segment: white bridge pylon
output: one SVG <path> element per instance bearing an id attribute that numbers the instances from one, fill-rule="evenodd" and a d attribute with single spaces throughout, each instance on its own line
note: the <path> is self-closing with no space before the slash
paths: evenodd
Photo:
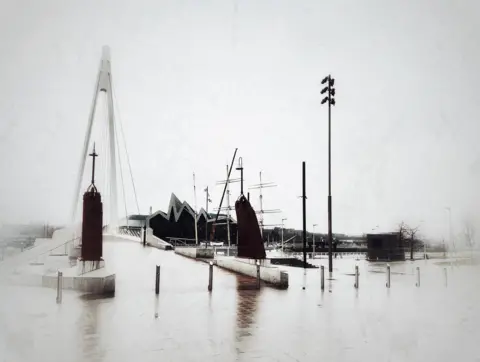
<path id="1" fill-rule="evenodd" d="M 116 137 L 114 108 L 113 103 L 111 66 L 110 49 L 107 45 L 102 48 L 102 56 L 95 86 L 94 94 L 89 116 L 88 124 L 86 132 L 81 160 L 75 191 L 72 210 L 72 223 L 75 223 L 75 219 L 78 205 L 80 200 L 82 200 L 81 193 L 82 180 L 85 170 L 86 161 L 88 156 L 93 124 L 99 95 L 102 91 L 106 93 L 108 116 L 109 152 L 109 161 L 110 167 L 109 178 L 110 194 L 109 203 L 110 209 L 109 228 L 114 230 L 118 222 L 118 203 L 117 182 L 116 159 L 116 150 L 115 145 Z"/>

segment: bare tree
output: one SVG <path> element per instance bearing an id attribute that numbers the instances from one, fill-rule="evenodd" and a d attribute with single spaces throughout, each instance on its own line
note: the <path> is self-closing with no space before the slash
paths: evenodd
<path id="1" fill-rule="evenodd" d="M 409 244 L 410 250 L 410 259 L 413 260 L 413 255 L 415 246 L 421 246 L 423 243 L 418 239 L 419 226 L 415 227 L 411 227 L 406 224 L 406 223 L 402 221 L 399 225 L 399 231 L 400 239 L 404 242 Z"/>

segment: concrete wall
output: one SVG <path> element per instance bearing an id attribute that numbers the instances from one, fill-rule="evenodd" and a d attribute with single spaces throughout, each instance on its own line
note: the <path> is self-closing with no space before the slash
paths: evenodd
<path id="1" fill-rule="evenodd" d="M 254 260 L 224 257 L 216 259 L 216 265 L 222 268 L 232 271 L 255 278 L 257 277 L 257 267 Z M 266 266 L 260 266 L 260 279 L 266 283 L 271 284 L 279 288 L 286 289 L 288 288 L 288 273 L 283 271 L 276 267 Z"/>
<path id="2" fill-rule="evenodd" d="M 115 274 L 111 274 L 103 277 L 72 276 L 63 276 L 62 281 L 63 289 L 70 289 L 79 291 L 84 292 L 98 294 L 107 294 L 115 292 Z M 44 275 L 42 278 L 42 286 L 57 289 L 57 275 Z"/>
<path id="3" fill-rule="evenodd" d="M 176 249 L 175 247 L 175 253 L 181 255 L 192 258 L 197 259 L 213 259 L 214 257 L 214 250 L 210 248 L 187 248 L 189 247 L 181 248 L 177 247 Z"/>
<path id="4" fill-rule="evenodd" d="M 172 250 L 174 249 L 173 245 L 157 237 L 153 234 L 153 229 L 151 228 L 147 228 L 146 237 L 146 242 L 151 246 L 164 250 Z"/>

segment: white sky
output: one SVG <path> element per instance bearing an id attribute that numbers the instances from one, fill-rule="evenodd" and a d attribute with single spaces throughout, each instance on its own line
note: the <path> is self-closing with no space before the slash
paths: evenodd
<path id="1" fill-rule="evenodd" d="M 78 166 L 103 44 L 111 46 L 114 84 L 142 212 L 167 208 L 171 192 L 193 204 L 192 173 L 196 172 L 199 208 L 204 205 L 203 187 L 210 185 L 214 208 L 218 205 L 222 189 L 214 183 L 225 178 L 225 168 L 237 146 L 244 161 L 246 185 L 258 183 L 258 171 L 263 170 L 264 181 L 275 181 L 279 187 L 264 191 L 264 209 L 282 209 L 282 214 L 268 216 L 265 223 L 279 223 L 282 217 L 288 218 L 285 226 L 301 228 L 301 161 L 307 161 L 307 226 L 318 223 L 317 231 L 327 230 L 327 108 L 320 106 L 321 79 L 330 72 L 336 80 L 337 102 L 332 115 L 334 232 L 357 233 L 368 232 L 377 225 L 387 231 L 403 220 L 414 225 L 423 221 L 422 234 L 440 238 L 448 231 L 446 205 L 451 207 L 456 233 L 466 218 L 476 218 L 480 198 L 479 119 L 480 3 L 474 0 L 331 1 L 283 0 L 98 1 L 0 0 L 0 221 L 68 222 Z M 136 213 L 132 196 L 128 196 L 128 210 Z M 238 193 L 238 184 L 231 189 L 235 197 Z M 133 196 L 130 183 L 126 192 Z"/>

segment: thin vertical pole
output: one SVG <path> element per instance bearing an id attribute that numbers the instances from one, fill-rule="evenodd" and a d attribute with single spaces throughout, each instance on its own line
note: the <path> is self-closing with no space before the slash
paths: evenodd
<path id="1" fill-rule="evenodd" d="M 391 277 L 390 266 L 391 265 L 387 264 L 387 272 L 386 276 L 387 280 L 386 285 L 387 288 L 390 288 L 391 282 Z"/>
<path id="2" fill-rule="evenodd" d="M 205 242 L 207 242 L 208 238 L 208 217 L 209 219 L 208 212 L 209 194 L 208 189 L 208 185 L 205 190 L 206 194 L 206 214 L 205 235 Z"/>
<path id="3" fill-rule="evenodd" d="M 243 166 L 241 169 L 241 195 L 243 195 Z"/>
<path id="4" fill-rule="evenodd" d="M 146 246 L 146 235 L 147 223 L 147 219 L 145 219 L 143 230 L 143 246 Z"/>
<path id="5" fill-rule="evenodd" d="M 156 268 L 155 289 L 155 294 L 158 295 L 159 293 L 160 275 L 160 265 L 157 265 Z"/>
<path id="6" fill-rule="evenodd" d="M 355 266 L 355 282 L 354 287 L 358 289 L 359 287 L 359 270 L 358 266 L 359 265 Z"/>
<path id="7" fill-rule="evenodd" d="M 227 177 L 227 192 L 226 190 L 227 196 L 227 234 L 228 246 L 230 249 L 231 244 L 230 231 L 230 191 L 229 184 L 230 182 L 228 178 L 228 165 L 226 165 Z"/>
<path id="8" fill-rule="evenodd" d="M 61 303 L 62 301 L 62 292 L 63 284 L 62 286 L 63 277 L 63 273 L 60 271 L 58 271 L 57 282 L 57 294 L 56 301 L 57 303 Z"/>
<path id="9" fill-rule="evenodd" d="M 332 237 L 332 206 L 331 183 L 331 103 L 329 98 L 328 107 L 328 230 L 329 252 L 329 273 L 331 274 L 333 271 L 332 246 L 333 242 Z"/>
<path id="10" fill-rule="evenodd" d="M 195 237 L 196 245 L 198 245 L 198 228 L 197 221 L 198 223 L 197 212 L 197 205 L 196 188 L 195 177 L 195 173 L 193 173 L 193 180 L 194 198 L 194 208 L 195 206 L 194 215 L 194 223 Z"/>
<path id="11" fill-rule="evenodd" d="M 306 165 L 305 160 L 302 164 L 302 185 L 303 193 L 302 197 L 303 201 L 303 255 L 304 267 L 305 269 L 307 264 L 306 249 L 306 174 Z"/>
<path id="12" fill-rule="evenodd" d="M 325 280 L 324 267 L 322 264 L 321 269 L 321 290 L 323 291 L 325 288 Z"/>
<path id="13" fill-rule="evenodd" d="M 316 258 L 315 257 L 315 224 L 313 225 L 312 242 L 312 259 Z"/>
<path id="14" fill-rule="evenodd" d="M 281 236 L 281 240 L 282 256 L 284 252 L 284 224 L 282 219 L 282 225 Z"/>
<path id="15" fill-rule="evenodd" d="M 210 262 L 209 265 L 209 276 L 208 291 L 211 292 L 213 288 L 213 262 Z"/>
<path id="16" fill-rule="evenodd" d="M 235 169 L 240 170 L 240 187 L 241 185 L 240 195 L 243 195 L 243 160 L 241 156 L 239 159 L 239 164 L 237 168 Z"/>
<path id="17" fill-rule="evenodd" d="M 259 175 L 260 182 L 259 186 L 260 196 L 259 195 L 260 207 L 260 231 L 262 239 L 262 243 L 264 242 L 263 235 L 263 227 L 264 223 L 263 216 L 264 212 L 263 211 L 263 202 L 262 185 L 263 187 L 262 180 L 262 176 L 261 178 L 262 173 L 260 170 Z"/>
<path id="18" fill-rule="evenodd" d="M 260 289 L 260 262 L 258 261 L 256 262 L 257 274 L 257 289 Z"/>

